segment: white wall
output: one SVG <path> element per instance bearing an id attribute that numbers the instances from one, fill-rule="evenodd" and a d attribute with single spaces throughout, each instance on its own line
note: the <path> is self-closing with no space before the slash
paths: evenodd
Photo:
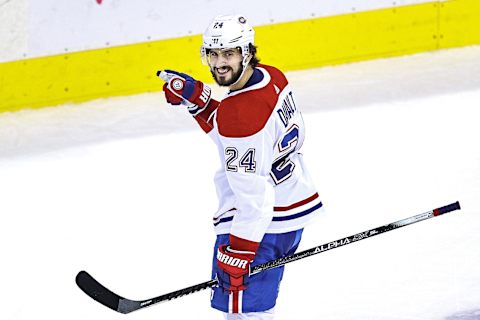
<path id="1" fill-rule="evenodd" d="M 94 0 L 59 1 L 55 0 L 0 0 L 0 62 L 69 52 L 183 36 L 202 33 L 209 21 L 216 15 L 227 13 L 244 13 L 253 25 L 260 25 L 281 22 L 396 6 L 435 1 L 437 0 L 298 0 L 265 0 L 261 2 L 254 0 L 232 1 L 218 0 L 180 1 L 162 0 L 158 1 L 146 0 L 103 0 L 101 4 Z"/>
<path id="2" fill-rule="evenodd" d="M 28 53 L 27 38 L 28 34 L 27 30 L 28 6 L 28 0 L 0 0 L 0 62 L 23 58 L 24 53 Z"/>

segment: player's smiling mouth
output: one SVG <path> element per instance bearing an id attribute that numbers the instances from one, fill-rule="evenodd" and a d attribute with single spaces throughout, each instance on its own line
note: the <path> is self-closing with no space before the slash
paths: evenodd
<path id="1" fill-rule="evenodd" d="M 228 73 L 231 69 L 232 68 L 226 67 L 219 67 L 221 68 L 216 68 L 216 72 L 220 75 L 224 75 Z"/>

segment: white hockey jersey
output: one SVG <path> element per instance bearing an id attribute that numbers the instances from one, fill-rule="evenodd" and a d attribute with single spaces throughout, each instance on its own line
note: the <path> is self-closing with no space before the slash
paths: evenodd
<path id="1" fill-rule="evenodd" d="M 216 233 L 221 234 L 229 233 L 237 237 L 260 243 L 265 233 L 282 233 L 297 230 L 304 227 L 316 214 L 322 204 L 299 151 L 303 143 L 305 134 L 304 123 L 293 94 L 286 78 L 282 72 L 272 66 L 258 65 L 245 87 L 237 91 L 229 92 L 221 102 L 211 100 L 207 108 L 195 117 L 198 123 L 217 145 L 222 165 L 214 177 L 219 204 L 213 220 Z"/>

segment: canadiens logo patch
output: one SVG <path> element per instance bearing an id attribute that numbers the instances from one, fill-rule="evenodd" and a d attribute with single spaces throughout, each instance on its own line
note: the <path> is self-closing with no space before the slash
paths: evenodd
<path id="1" fill-rule="evenodd" d="M 172 81 L 172 85 L 173 89 L 178 90 L 179 90 L 183 89 L 184 83 L 183 85 L 183 81 L 179 79 L 176 79 Z"/>

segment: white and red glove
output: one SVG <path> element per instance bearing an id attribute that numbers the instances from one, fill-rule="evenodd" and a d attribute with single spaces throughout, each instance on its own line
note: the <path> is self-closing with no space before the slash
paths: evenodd
<path id="1" fill-rule="evenodd" d="M 250 265 L 254 258 L 259 245 L 259 243 L 248 241 L 231 235 L 230 238 L 231 245 L 222 245 L 218 248 L 217 255 L 217 265 L 218 267 L 217 276 L 220 286 L 225 290 L 231 292 L 236 292 L 244 290 L 247 288 Z"/>
<path id="2" fill-rule="evenodd" d="M 163 87 L 163 89 L 167 102 L 173 105 L 186 105 L 189 112 L 194 116 L 201 112 L 208 104 L 211 98 L 211 91 L 210 87 L 186 74 L 177 72 L 172 70 L 163 70 L 161 71 L 157 71 L 157 75 L 166 82 Z"/>

